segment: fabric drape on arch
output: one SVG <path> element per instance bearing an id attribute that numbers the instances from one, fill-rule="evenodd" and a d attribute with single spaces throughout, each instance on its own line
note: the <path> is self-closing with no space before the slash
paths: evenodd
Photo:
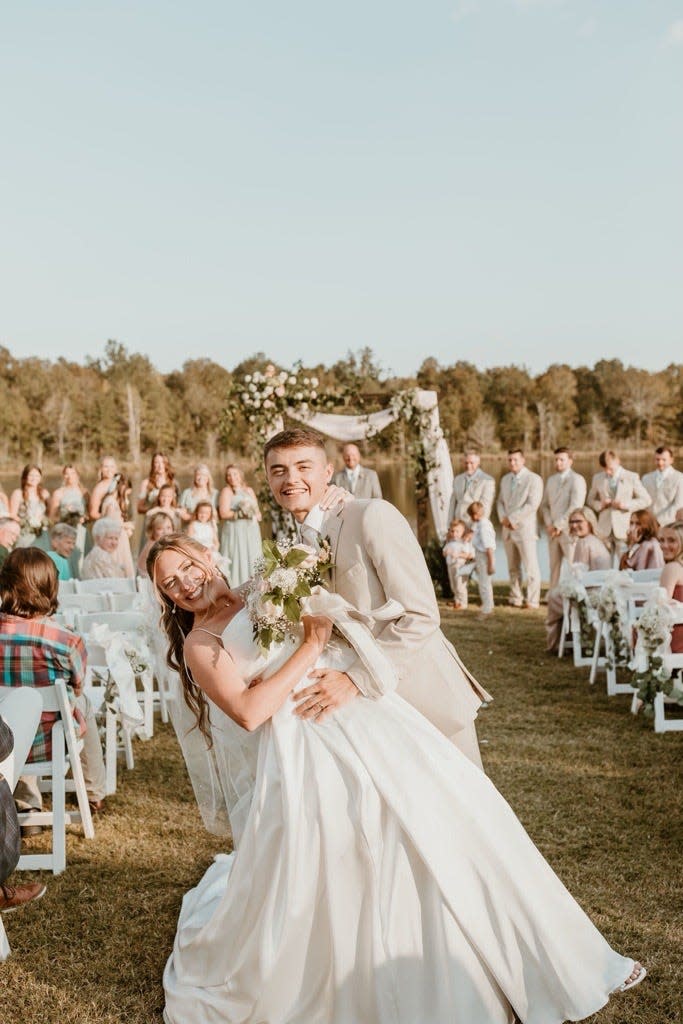
<path id="1" fill-rule="evenodd" d="M 428 390 L 421 390 L 416 393 L 415 400 L 419 407 L 429 414 L 425 419 L 425 426 L 420 435 L 430 467 L 428 475 L 428 485 L 430 504 L 436 532 L 440 542 L 444 541 L 448 526 L 448 509 L 453 483 L 453 473 L 449 450 L 440 427 L 437 392 Z M 286 411 L 291 419 L 305 423 L 326 436 L 342 442 L 365 440 L 385 429 L 401 415 L 389 409 L 363 415 L 348 415 L 317 413 L 305 417 L 291 408 Z M 282 422 L 273 429 L 273 434 L 282 429 Z"/>

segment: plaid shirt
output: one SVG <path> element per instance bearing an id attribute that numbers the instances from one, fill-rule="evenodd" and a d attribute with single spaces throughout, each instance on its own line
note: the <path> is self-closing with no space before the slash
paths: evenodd
<path id="1" fill-rule="evenodd" d="M 85 679 L 86 663 L 85 645 L 81 637 L 69 630 L 57 625 L 48 618 L 28 618 L 0 613 L 0 686 L 53 686 L 56 679 L 64 678 L 70 690 L 79 692 Z M 27 761 L 51 760 L 51 731 L 58 714 L 43 712 Z"/>

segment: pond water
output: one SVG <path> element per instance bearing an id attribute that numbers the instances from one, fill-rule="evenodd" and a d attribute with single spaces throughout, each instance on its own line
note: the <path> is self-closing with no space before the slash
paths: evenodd
<path id="1" fill-rule="evenodd" d="M 406 464 L 398 460 L 383 460 L 376 465 L 385 497 L 399 508 L 415 529 L 416 523 L 416 506 L 414 480 Z M 654 468 L 652 456 L 649 451 L 622 458 L 625 467 L 643 474 Z M 496 528 L 498 543 L 496 554 L 496 579 L 507 579 L 507 566 L 498 522 L 494 507 L 493 521 Z M 574 463 L 574 469 L 585 476 L 589 487 L 592 476 L 599 468 L 596 456 L 578 456 Z M 489 456 L 483 459 L 482 468 L 493 476 L 498 483 L 507 470 L 506 458 Z M 552 457 L 530 457 L 527 461 L 527 466 L 545 479 L 555 471 Z M 539 545 L 539 556 L 543 579 L 547 580 L 549 573 L 548 548 L 546 538 L 542 535 Z M 8 495 L 19 484 L 17 473 L 0 472 L 0 483 Z M 45 485 L 50 491 L 61 484 L 60 473 L 46 473 L 44 480 Z M 177 477 L 181 489 L 190 485 L 192 478 L 192 468 L 178 472 Z M 211 464 L 215 485 L 221 487 L 224 466 Z M 133 496 L 137 495 L 144 472 L 133 473 Z M 140 527 L 140 517 L 135 517 L 138 521 L 134 543 L 136 551 Z M 87 474 L 84 479 L 86 485 L 92 486 L 93 478 Z M 460 471 L 459 459 L 455 459 L 455 473 Z"/>

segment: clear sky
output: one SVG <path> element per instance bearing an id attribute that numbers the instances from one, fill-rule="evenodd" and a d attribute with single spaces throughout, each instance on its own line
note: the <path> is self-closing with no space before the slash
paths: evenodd
<path id="1" fill-rule="evenodd" d="M 0 342 L 17 355 L 76 358 L 100 354 L 108 337 L 147 354 L 165 372 L 201 355 L 231 366 L 259 349 L 282 361 L 328 362 L 369 344 L 387 369 L 410 374 L 430 354 L 445 364 L 467 357 L 481 366 L 517 361 L 537 372 L 552 362 L 589 363 L 610 356 L 655 370 L 683 356 L 683 0 L 349 0 L 334 4 L 324 0 L 109 0 L 3 3 L 0 36 Z"/>

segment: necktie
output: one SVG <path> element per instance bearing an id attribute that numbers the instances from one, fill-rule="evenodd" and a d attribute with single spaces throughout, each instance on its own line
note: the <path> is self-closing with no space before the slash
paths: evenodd
<path id="1" fill-rule="evenodd" d="M 317 551 L 319 547 L 319 532 L 312 526 L 303 522 L 300 530 L 301 538 L 303 542 Z"/>

